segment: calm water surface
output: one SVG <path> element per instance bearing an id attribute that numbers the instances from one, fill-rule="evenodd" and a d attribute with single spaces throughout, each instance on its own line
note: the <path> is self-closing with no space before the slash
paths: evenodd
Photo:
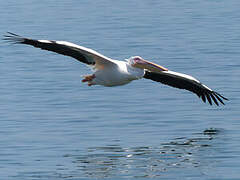
<path id="1" fill-rule="evenodd" d="M 147 80 L 142 80 L 120 87 L 107 88 L 98 86 L 89 87 L 81 83 L 81 76 L 90 72 L 86 66 L 70 58 L 22 45 L 10 45 L 2 41 L 0 47 L 0 171 L 2 179 L 16 180 L 23 179 L 28 180 L 57 179 L 75 180 L 82 179 L 139 179 L 160 178 L 164 179 L 229 180 L 239 180 L 240 154 L 239 83 L 240 71 L 240 24 L 240 0 L 220 1 L 215 0 L 191 1 L 187 0 L 151 1 L 124 1 L 116 2 L 104 0 L 94 1 L 45 1 L 28 0 L 16 1 L 1 1 L 0 22 L 0 36 L 9 31 L 37 39 L 65 40 L 95 49 L 107 56 L 122 60 L 134 55 L 138 55 L 167 67 L 172 70 L 193 75 L 212 88 L 230 99 L 225 106 L 216 107 L 202 103 L 194 94 L 172 88 Z"/>

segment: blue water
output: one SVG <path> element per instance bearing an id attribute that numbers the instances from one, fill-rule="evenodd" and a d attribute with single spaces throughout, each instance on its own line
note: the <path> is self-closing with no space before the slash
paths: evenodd
<path id="1" fill-rule="evenodd" d="M 94 49 L 107 56 L 121 60 L 137 55 L 166 67 L 174 71 L 190 74 L 199 79 L 205 84 L 230 99 L 225 106 L 211 106 L 200 101 L 197 96 L 189 92 L 172 88 L 145 79 L 133 82 L 125 86 L 108 88 L 99 86 L 89 87 L 81 82 L 82 75 L 90 73 L 88 67 L 70 58 L 22 45 L 12 45 L 1 41 L 0 47 L 0 179 L 17 180 L 36 180 L 49 179 L 53 180 L 104 179 L 153 179 L 234 180 L 239 179 L 240 161 L 240 123 L 239 114 L 240 100 L 239 96 L 240 58 L 240 0 L 223 1 L 213 0 L 192 1 L 188 0 L 150 1 L 109 1 L 105 0 L 93 1 L 84 0 L 80 1 L 35 0 L 5 1 L 1 0 L 0 23 L 0 36 L 9 31 L 35 39 L 64 40 Z"/>

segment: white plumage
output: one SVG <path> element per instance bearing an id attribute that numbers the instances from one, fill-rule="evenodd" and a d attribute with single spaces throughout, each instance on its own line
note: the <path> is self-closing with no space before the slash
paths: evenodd
<path id="1" fill-rule="evenodd" d="M 90 83 L 89 81 L 89 85 L 94 85 L 113 86 L 117 86 L 126 84 L 134 80 L 142 78 L 144 75 L 144 70 L 142 69 L 136 68 L 132 68 L 128 63 L 128 62 L 114 60 L 110 60 L 116 65 L 106 66 L 103 68 L 97 69 L 99 68 L 93 68 L 95 77 Z"/>

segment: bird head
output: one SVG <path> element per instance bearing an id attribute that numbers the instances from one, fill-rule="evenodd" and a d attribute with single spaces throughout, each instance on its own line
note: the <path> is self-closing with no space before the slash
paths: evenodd
<path id="1" fill-rule="evenodd" d="M 144 69 L 154 72 L 167 71 L 168 69 L 154 63 L 148 61 L 139 56 L 134 56 L 130 58 L 129 57 L 128 62 L 132 67 L 137 68 Z"/>

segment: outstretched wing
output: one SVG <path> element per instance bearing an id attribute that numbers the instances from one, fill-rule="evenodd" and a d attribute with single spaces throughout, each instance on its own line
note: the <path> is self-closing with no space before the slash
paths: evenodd
<path id="1" fill-rule="evenodd" d="M 194 93 L 198 95 L 199 98 L 202 98 L 203 101 L 206 102 L 206 98 L 211 106 L 212 104 L 212 99 L 216 105 L 219 105 L 218 101 L 224 104 L 223 100 L 221 99 L 227 100 L 229 100 L 218 93 L 212 90 L 193 77 L 188 75 L 171 71 L 164 71 L 156 73 L 156 72 L 145 71 L 144 78 L 149 79 L 177 88 L 181 89 L 185 89 Z"/>
<path id="2" fill-rule="evenodd" d="M 113 60 L 91 49 L 81 46 L 69 42 L 63 41 L 42 40 L 37 40 L 26 38 L 10 32 L 8 32 L 8 34 L 4 36 L 4 40 L 5 40 L 18 44 L 24 44 L 31 45 L 35 47 L 54 52 L 64 55 L 72 57 L 78 60 L 79 61 L 89 65 L 95 65 L 96 68 L 103 68 L 103 66 L 109 64 L 114 65 L 116 64 L 111 61 Z"/>

